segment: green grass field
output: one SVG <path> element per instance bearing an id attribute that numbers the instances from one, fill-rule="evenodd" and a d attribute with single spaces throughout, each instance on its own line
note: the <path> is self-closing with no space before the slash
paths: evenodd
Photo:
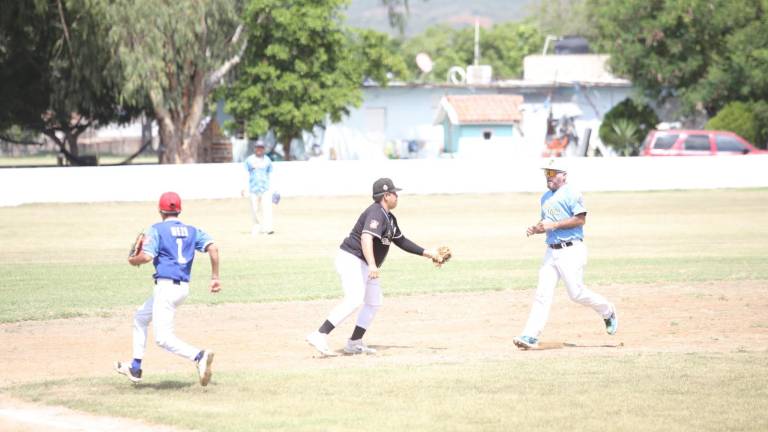
<path id="1" fill-rule="evenodd" d="M 261 370 L 245 369 L 216 372 L 216 385 L 202 390 L 185 375 L 169 373 L 144 386 L 127 387 L 124 379 L 110 375 L 21 383 L 0 389 L 0 393 L 99 414 L 137 418 L 150 422 L 206 431 L 298 430 L 406 430 L 423 431 L 468 430 L 677 430 L 764 430 L 768 429 L 768 350 L 757 347 L 755 351 L 726 353 L 692 352 L 662 352 L 541 357 L 429 363 L 345 364 L 344 369 L 326 366 Z M 585 275 L 590 286 L 670 284 L 674 286 L 746 281 L 768 286 L 768 224 L 764 222 L 768 189 L 584 194 L 589 212 L 585 229 L 591 257 Z M 0 252 L 0 323 L 75 317 L 107 317 L 143 302 L 153 269 L 129 267 L 124 259 L 135 233 L 158 220 L 154 203 L 109 203 L 97 204 L 29 205 L 0 209 L 0 237 L 6 242 Z M 534 288 L 543 247 L 543 237 L 526 238 L 524 229 L 538 219 L 538 194 L 458 195 L 411 196 L 402 193 L 396 214 L 405 235 L 423 246 L 451 245 L 455 259 L 436 274 L 428 263 L 393 249 L 384 268 L 386 301 L 393 302 L 400 296 L 424 293 L 512 291 Z M 276 236 L 252 238 L 249 233 L 249 211 L 246 199 L 185 201 L 182 219 L 211 233 L 221 250 L 224 291 L 218 296 L 192 295 L 188 304 L 255 303 L 340 298 L 333 260 L 338 245 L 369 200 L 364 197 L 337 198 L 284 198 L 276 210 Z M 207 255 L 197 255 L 192 288 L 202 294 L 209 271 Z M 489 332 L 515 335 L 503 322 L 491 325 Z"/>

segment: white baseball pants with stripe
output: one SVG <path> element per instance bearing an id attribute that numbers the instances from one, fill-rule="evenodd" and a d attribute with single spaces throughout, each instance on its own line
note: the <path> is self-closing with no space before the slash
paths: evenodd
<path id="1" fill-rule="evenodd" d="M 174 354 L 193 360 L 201 350 L 178 339 L 174 333 L 174 319 L 176 308 L 182 304 L 189 295 L 189 284 L 185 282 L 174 284 L 172 280 L 164 279 L 158 279 L 151 297 L 135 312 L 133 326 L 133 359 L 143 359 L 146 349 L 148 327 L 152 321 L 155 340 L 157 345 Z"/>
<path id="2" fill-rule="evenodd" d="M 340 277 L 344 296 L 342 302 L 332 309 L 327 319 L 332 325 L 337 326 L 353 313 L 358 307 L 362 306 L 355 325 L 368 329 L 383 301 L 382 292 L 379 283 L 379 279 L 368 279 L 368 264 L 351 253 L 339 249 L 335 262 L 336 270 Z"/>
<path id="3" fill-rule="evenodd" d="M 547 248 L 539 274 L 538 284 L 529 316 L 522 335 L 538 338 L 547 323 L 555 289 L 559 281 L 563 280 L 570 299 L 575 302 L 591 308 L 597 312 L 604 319 L 609 317 L 613 311 L 613 307 L 606 298 L 586 288 L 583 281 L 583 274 L 587 261 L 587 249 L 584 242 L 576 241 L 572 246 L 559 249 Z"/>
<path id="4" fill-rule="evenodd" d="M 250 199 L 253 223 L 252 234 L 262 233 L 266 233 L 273 230 L 273 212 L 272 191 L 270 190 L 258 194 L 251 192 Z"/>

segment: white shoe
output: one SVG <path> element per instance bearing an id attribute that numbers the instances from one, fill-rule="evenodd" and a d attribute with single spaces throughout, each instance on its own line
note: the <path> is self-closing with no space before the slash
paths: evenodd
<path id="1" fill-rule="evenodd" d="M 306 336 L 306 341 L 324 356 L 335 356 L 336 354 L 330 350 L 327 344 L 326 335 L 321 333 L 318 331 L 314 331 Z"/>
<path id="2" fill-rule="evenodd" d="M 362 342 L 362 338 L 354 341 L 352 340 L 348 340 L 346 345 L 344 348 L 344 352 L 348 354 L 376 354 L 376 349 L 371 348 L 366 345 Z"/>
<path id="3" fill-rule="evenodd" d="M 114 365 L 115 370 L 119 373 L 126 376 L 131 382 L 136 383 L 141 382 L 142 378 L 142 369 L 135 370 L 130 367 L 131 361 L 127 362 L 117 361 Z"/>
<path id="4" fill-rule="evenodd" d="M 201 386 L 207 386 L 210 381 L 212 374 L 212 370 L 211 366 L 214 358 L 214 353 L 205 349 L 201 358 L 196 364 L 197 369 Z"/>

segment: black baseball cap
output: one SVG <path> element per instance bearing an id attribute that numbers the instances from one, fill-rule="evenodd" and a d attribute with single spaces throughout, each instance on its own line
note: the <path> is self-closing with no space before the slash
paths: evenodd
<path id="1" fill-rule="evenodd" d="M 402 189 L 395 187 L 391 179 L 387 178 L 380 178 L 374 182 L 372 190 L 373 192 L 373 197 L 375 198 L 382 195 L 387 192 L 394 192 L 401 191 Z"/>

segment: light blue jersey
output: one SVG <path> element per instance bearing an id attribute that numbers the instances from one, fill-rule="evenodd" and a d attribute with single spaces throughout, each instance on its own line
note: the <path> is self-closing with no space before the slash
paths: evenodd
<path id="1" fill-rule="evenodd" d="M 169 218 L 162 222 L 155 224 L 146 231 L 143 252 L 153 257 L 153 261 L 156 271 L 154 279 L 162 278 L 185 282 L 190 282 L 190 274 L 196 250 L 204 253 L 207 246 L 213 242 L 209 235 L 193 226 L 184 224 L 176 218 Z"/>
<path id="2" fill-rule="evenodd" d="M 270 158 L 265 155 L 260 158 L 253 154 L 247 157 L 244 163 L 249 175 L 249 188 L 251 193 L 257 194 L 261 194 L 269 190 L 270 186 L 270 175 L 272 171 L 272 162 Z"/>
<path id="3" fill-rule="evenodd" d="M 553 192 L 548 190 L 541 198 L 541 219 L 551 221 L 561 221 L 572 217 L 578 214 L 588 212 L 583 202 L 583 197 L 581 193 L 571 188 L 568 184 L 564 184 L 557 191 Z M 565 229 L 557 229 L 546 232 L 546 243 L 551 244 L 560 243 L 572 240 L 583 240 L 583 226 L 578 227 Z"/>

